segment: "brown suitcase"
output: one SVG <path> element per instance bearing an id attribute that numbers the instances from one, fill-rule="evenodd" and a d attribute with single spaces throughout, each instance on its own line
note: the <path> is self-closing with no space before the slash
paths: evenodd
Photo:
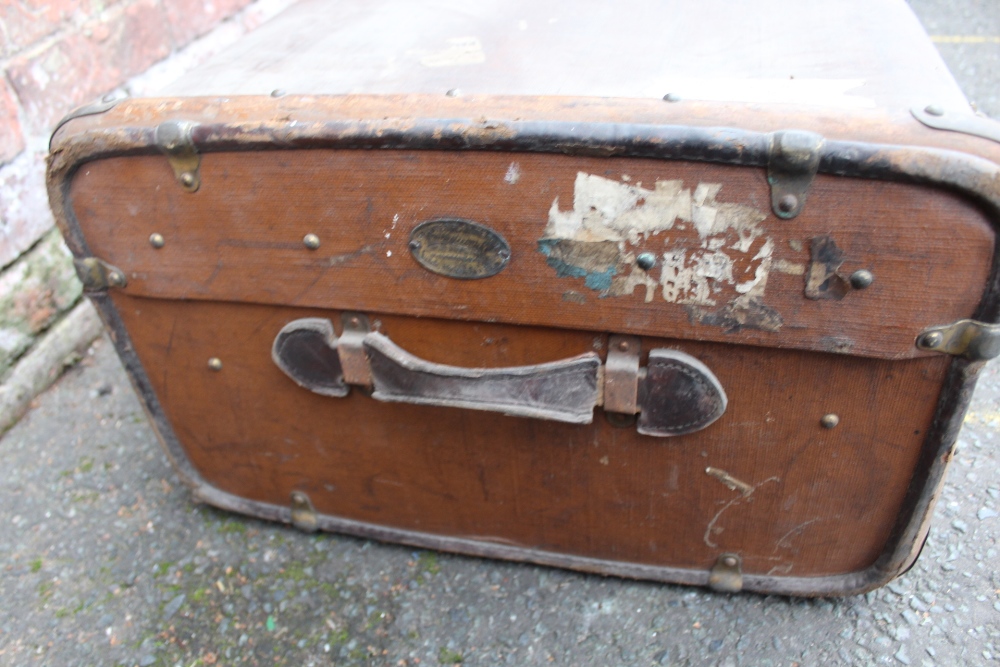
<path id="1" fill-rule="evenodd" d="M 80 271 L 169 456 L 198 498 L 215 506 L 273 520 L 430 548 L 669 582 L 800 595 L 847 594 L 880 586 L 909 567 L 917 556 L 978 371 L 999 349 L 995 252 L 1000 180 L 997 125 L 972 113 L 904 2 L 780 3 L 634 3 L 630 6 L 542 1 L 460 6 L 314 0 L 295 6 L 158 98 L 111 101 L 76 111 L 53 134 L 49 175 L 51 203 Z"/>

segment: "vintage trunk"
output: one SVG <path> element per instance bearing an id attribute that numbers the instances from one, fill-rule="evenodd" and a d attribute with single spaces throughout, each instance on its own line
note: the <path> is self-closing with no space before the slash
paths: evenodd
<path id="1" fill-rule="evenodd" d="M 156 98 L 110 101 L 73 112 L 53 135 L 49 179 L 52 206 L 86 283 L 171 460 L 199 499 L 222 508 L 298 525 L 430 548 L 660 581 L 799 595 L 849 594 L 879 586 L 906 570 L 917 558 L 977 373 L 999 351 L 995 234 L 1000 202 L 1000 129 L 972 112 L 904 2 L 774 3 L 594 2 L 418 3 L 306 0 Z"/>

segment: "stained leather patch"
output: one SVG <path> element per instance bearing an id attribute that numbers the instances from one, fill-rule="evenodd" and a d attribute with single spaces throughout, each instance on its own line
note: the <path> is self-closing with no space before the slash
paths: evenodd
<path id="1" fill-rule="evenodd" d="M 655 436 L 677 436 L 701 430 L 722 416 L 727 406 L 727 398 L 724 389 L 710 369 L 692 356 L 676 350 L 655 349 L 650 352 L 645 377 L 640 386 L 640 400 L 641 408 L 637 429 L 640 434 Z"/>
<path id="2" fill-rule="evenodd" d="M 349 388 L 343 379 L 343 371 L 339 357 L 335 333 L 329 320 L 318 318 L 304 318 L 292 322 L 284 327 L 275 338 L 272 349 L 272 359 L 281 370 L 300 386 L 319 394 L 329 396 L 342 397 L 347 395 Z"/>

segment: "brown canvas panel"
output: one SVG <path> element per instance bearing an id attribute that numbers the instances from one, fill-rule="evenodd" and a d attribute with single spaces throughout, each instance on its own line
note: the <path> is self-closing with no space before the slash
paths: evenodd
<path id="1" fill-rule="evenodd" d="M 173 175 L 163 157 L 114 158 L 91 163 L 77 173 L 71 192 L 76 217 L 93 253 L 124 271 L 129 295 L 297 305 L 572 328 L 597 327 L 609 331 L 839 352 L 892 358 L 920 355 L 912 342 L 925 327 L 973 316 L 988 278 L 994 237 L 985 216 L 957 195 L 911 185 L 819 176 L 810 190 L 806 210 L 792 221 L 780 220 L 771 211 L 765 170 L 670 161 L 473 152 L 311 150 L 205 154 L 200 167 L 202 187 L 191 195 L 169 185 Z M 588 287 L 589 277 L 569 275 L 541 251 L 552 210 L 572 211 L 578 174 L 595 177 L 601 186 L 620 189 L 636 185 L 651 193 L 672 182 L 690 199 L 699 186 L 716 184 L 719 192 L 702 208 L 738 207 L 761 219 L 748 230 L 730 229 L 705 235 L 690 220 L 627 242 L 627 253 L 653 252 L 661 265 L 646 272 L 623 260 L 613 281 L 638 277 L 623 293 Z M 446 216 L 476 221 L 510 240 L 511 262 L 499 275 L 481 280 L 456 280 L 422 269 L 407 246 L 416 225 Z M 848 291 L 841 300 L 803 298 L 812 262 L 809 246 L 827 238 L 844 253 L 839 275 L 845 280 L 856 270 L 870 270 L 876 278 L 871 288 Z M 689 289 L 665 299 L 663 253 L 687 252 L 684 262 L 688 271 L 703 271 L 697 261 L 725 255 L 733 264 L 729 280 L 687 278 L 685 284 L 705 283 L 707 299 L 701 300 Z M 733 308 L 743 294 L 735 288 L 762 276 L 767 286 L 751 306 Z M 600 257 L 567 258 L 588 269 L 588 261 L 607 267 Z M 322 245 L 310 251 L 301 239 L 315 233 Z M 148 237 L 155 232 L 166 240 L 162 248 L 152 248 Z M 582 254 L 607 245 L 576 243 Z M 649 203 L 635 207 L 637 213 L 654 207 Z M 756 235 L 739 249 L 740 238 Z"/>

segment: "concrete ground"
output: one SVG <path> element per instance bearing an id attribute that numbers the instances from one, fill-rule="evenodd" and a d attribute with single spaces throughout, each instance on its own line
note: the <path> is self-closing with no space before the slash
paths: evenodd
<path id="1" fill-rule="evenodd" d="M 334 535 L 305 535 L 289 528 L 230 515 L 195 503 L 173 474 L 152 433 L 110 344 L 102 337 L 0 442 L 0 665 L 409 665 L 848 665 L 986 665 L 1000 658 L 1000 579 L 997 541 L 1000 536 L 1000 472 L 997 443 L 1000 424 L 1000 364 L 991 364 L 980 382 L 924 553 L 913 571 L 881 590 L 858 597 L 824 600 L 717 594 L 708 591 L 588 576 L 558 570 L 432 553 Z M 940 48 L 970 96 L 988 113 L 1000 115 L 996 94 L 1000 45 L 995 39 L 941 41 Z M 992 2 L 914 2 L 933 35 L 1000 36 L 1000 7 Z"/>

